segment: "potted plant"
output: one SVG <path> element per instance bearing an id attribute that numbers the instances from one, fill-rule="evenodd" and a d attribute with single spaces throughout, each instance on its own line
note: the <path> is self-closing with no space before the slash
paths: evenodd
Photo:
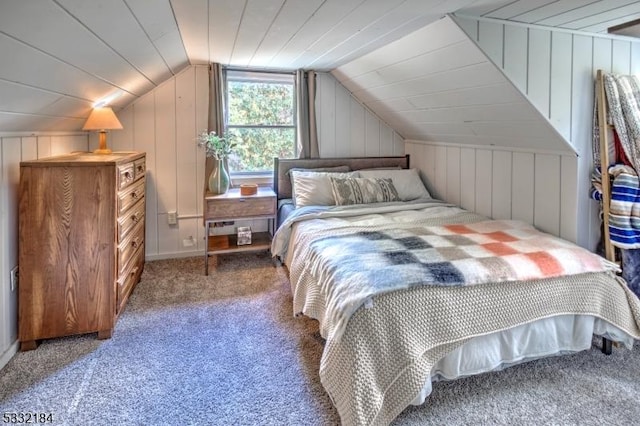
<path id="1" fill-rule="evenodd" d="M 208 132 L 204 131 L 198 137 L 198 146 L 205 149 L 206 157 L 214 159 L 214 168 L 208 179 L 208 188 L 211 193 L 216 194 L 225 194 L 229 187 L 230 181 L 228 172 L 225 165 L 226 160 L 233 151 L 235 144 L 231 142 L 229 138 L 218 136 L 215 131 Z"/>

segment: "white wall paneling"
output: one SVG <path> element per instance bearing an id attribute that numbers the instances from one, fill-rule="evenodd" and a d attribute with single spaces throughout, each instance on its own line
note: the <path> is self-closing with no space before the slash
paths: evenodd
<path id="1" fill-rule="evenodd" d="M 365 110 L 365 156 L 380 156 L 380 120 L 373 114 L 369 110 Z"/>
<path id="2" fill-rule="evenodd" d="M 560 178 L 561 174 L 560 165 L 560 157 L 546 154 L 535 155 L 534 170 L 534 180 L 535 184 L 534 191 L 534 224 L 540 229 L 555 235 L 559 235 L 560 231 Z"/>
<path id="3" fill-rule="evenodd" d="M 478 27 L 478 42 L 484 51 L 494 63 L 502 66 L 503 60 L 503 42 L 505 38 L 504 31 L 504 25 L 493 23 L 494 22 L 480 21 Z"/>
<path id="4" fill-rule="evenodd" d="M 365 156 L 365 111 L 361 104 L 353 97 L 350 100 L 349 108 L 350 124 L 350 137 L 349 142 L 351 157 Z M 318 142 L 321 146 L 324 141 L 320 140 Z M 330 144 L 330 141 L 325 141 L 329 144 Z"/>
<path id="5" fill-rule="evenodd" d="M 134 129 L 134 149 L 138 151 L 142 151 L 146 152 L 146 189 L 145 240 L 145 248 L 146 256 L 158 253 L 158 220 L 157 197 L 156 161 L 155 128 L 155 93 L 151 92 L 142 97 L 129 108 L 133 108 Z"/>
<path id="6" fill-rule="evenodd" d="M 566 140 L 571 141 L 571 127 L 572 75 L 571 71 L 572 67 L 572 59 L 573 39 L 570 33 L 555 32 L 551 34 L 551 60 L 550 87 L 549 91 L 550 95 L 549 116 L 550 121 L 559 132 Z"/>
<path id="7" fill-rule="evenodd" d="M 530 182 L 535 182 L 534 159 L 534 154 L 526 152 L 514 152 L 512 158 L 512 180 L 511 182 L 512 208 L 511 212 L 513 219 L 523 220 L 529 223 L 534 223 L 534 187 Z"/>
<path id="8" fill-rule="evenodd" d="M 529 29 L 528 56 L 528 66 L 527 95 L 535 107 L 547 118 L 549 111 L 550 83 L 551 76 L 549 72 L 551 60 L 551 32 L 547 30 L 533 28 Z"/>
<path id="9" fill-rule="evenodd" d="M 448 201 L 460 206 L 461 194 L 461 159 L 460 148 L 451 146 L 446 148 L 446 194 Z"/>
<path id="10" fill-rule="evenodd" d="M 0 146 L 2 162 L 2 185 L 0 195 L 0 203 L 2 210 L 2 221 L 0 225 L 0 235 L 2 239 L 3 250 L 2 251 L 3 257 L 0 261 L 2 265 L 0 269 L 2 273 L 0 277 L 0 306 L 1 310 L 0 321 L 3 326 L 0 332 L 0 355 L 9 348 L 17 337 L 17 291 L 11 292 L 9 282 L 9 271 L 18 264 L 17 252 L 18 234 L 18 213 L 17 208 L 19 177 L 19 163 L 21 159 L 21 138 L 5 137 L 0 140 Z"/>
<path id="11" fill-rule="evenodd" d="M 336 151 L 336 105 L 337 101 L 336 94 L 336 83 L 328 78 L 326 74 L 318 74 L 318 86 L 316 104 L 318 111 L 318 133 L 319 145 L 319 149 L 320 157 L 331 157 Z"/>
<path id="12" fill-rule="evenodd" d="M 195 124 L 196 134 L 198 134 L 203 130 L 207 129 L 208 117 L 208 96 L 203 96 L 202 93 L 208 93 L 209 83 L 208 69 L 205 67 L 195 67 Z M 196 197 L 197 206 L 196 215 L 203 211 L 203 197 L 199 195 L 204 193 L 204 187 L 205 183 L 203 178 L 205 171 L 205 154 L 203 150 L 197 150 L 196 153 L 196 193 L 192 196 Z M 206 240 L 204 234 L 205 230 L 200 219 L 191 224 L 198 229 L 198 249 L 201 253 L 205 248 Z"/>
<path id="13" fill-rule="evenodd" d="M 575 159 L 563 158 L 561 170 L 544 159 L 537 158 L 536 168 L 548 168 L 559 180 L 553 183 L 556 187 L 561 185 L 563 193 L 560 222 L 553 211 L 546 217 L 542 210 L 538 211 L 536 222 L 548 229 L 577 240 L 579 244 L 593 250 L 599 238 L 600 221 L 597 214 L 599 206 L 588 197 L 592 164 L 592 150 L 591 146 L 595 72 L 599 69 L 609 72 L 628 74 L 640 72 L 640 43 L 627 38 L 547 28 L 533 25 L 524 25 L 503 21 L 456 17 L 456 21 L 490 58 L 496 57 L 496 51 L 504 51 L 503 62 L 494 61 L 514 85 L 524 93 L 531 103 L 571 145 L 579 156 Z M 494 37 L 492 44 L 478 39 L 478 35 L 496 33 L 498 29 L 488 30 L 492 26 L 504 29 L 504 40 Z M 514 203 L 518 217 L 527 217 L 525 209 Z M 569 197 L 569 187 L 573 187 L 573 195 Z M 521 181 L 512 184 L 522 186 Z M 482 33 L 477 28 L 485 28 Z M 519 157 L 516 161 L 524 161 Z"/>
<path id="14" fill-rule="evenodd" d="M 490 148 L 407 140 L 405 144 L 406 153 L 411 155 L 413 166 L 421 170 L 421 174 L 433 196 L 494 219 L 509 219 L 522 220 L 533 224 L 541 230 L 577 242 L 577 229 L 575 225 L 577 160 L 574 154 L 558 152 L 530 152 L 499 147 Z"/>
<path id="15" fill-rule="evenodd" d="M 492 217 L 496 219 L 510 219 L 512 215 L 512 152 L 506 151 L 493 151 L 492 182 Z"/>
<path id="16" fill-rule="evenodd" d="M 179 238 L 178 226 L 168 226 L 167 214 L 171 211 L 177 211 L 177 156 L 178 140 L 176 132 L 176 104 L 178 100 L 176 96 L 176 78 L 172 78 L 154 90 L 155 94 L 155 131 L 156 161 L 154 174 L 157 188 L 158 240 L 158 253 L 172 253 L 179 245 L 178 236 Z"/>
<path id="17" fill-rule="evenodd" d="M 319 145 L 320 156 L 324 158 L 331 157 L 346 157 L 396 155 L 404 155 L 404 139 L 394 129 L 361 103 L 338 81 L 330 73 L 318 73 L 316 101 Z"/>
<path id="18" fill-rule="evenodd" d="M 493 185 L 492 181 L 493 177 L 493 160 L 492 151 L 487 149 L 478 149 L 475 156 L 476 160 L 476 164 L 475 168 L 476 172 L 475 177 L 475 185 L 476 189 L 475 196 L 475 211 L 486 216 L 491 217 L 492 213 L 492 201 L 493 195 L 492 191 Z"/>
<path id="19" fill-rule="evenodd" d="M 512 81 L 521 92 L 526 92 L 526 88 L 528 71 L 528 64 L 527 51 L 521 47 L 527 45 L 529 36 L 527 28 L 505 25 L 504 28 L 504 48 L 503 65 L 505 73 L 509 76 Z"/>
<path id="20" fill-rule="evenodd" d="M 560 195 L 561 199 L 560 210 L 560 236 L 574 242 L 578 241 L 578 223 L 576 216 L 587 216 L 580 214 L 576 215 L 578 208 L 579 189 L 578 180 L 578 164 L 577 157 L 571 156 L 561 156 L 560 173 Z"/>
<path id="21" fill-rule="evenodd" d="M 473 148 L 461 148 L 460 153 L 460 184 L 461 188 L 460 201 L 460 206 L 465 209 L 472 211 L 475 211 L 476 185 L 476 181 L 475 177 L 476 173 L 476 150 Z"/>
<path id="22" fill-rule="evenodd" d="M 442 199 L 448 199 L 447 188 L 447 146 L 436 146 L 434 155 L 435 159 L 434 174 L 434 183 L 433 181 L 435 192 L 432 196 Z"/>
<path id="23" fill-rule="evenodd" d="M 145 250 L 147 260 L 195 255 L 199 255 L 204 249 L 204 232 L 202 224 L 202 202 L 204 183 L 204 153 L 196 145 L 197 134 L 206 129 L 208 105 L 208 72 L 206 66 L 191 66 L 180 72 L 118 113 L 124 129 L 113 133 L 113 147 L 119 149 L 131 149 L 147 152 L 146 235 Z M 178 225 L 168 225 L 168 212 L 177 212 Z"/>

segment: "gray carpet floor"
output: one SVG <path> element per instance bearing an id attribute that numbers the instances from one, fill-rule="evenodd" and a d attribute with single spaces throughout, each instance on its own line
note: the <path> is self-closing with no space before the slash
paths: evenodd
<path id="1" fill-rule="evenodd" d="M 0 372 L 0 414 L 7 412 L 53 413 L 53 424 L 84 425 L 138 424 L 143 425 L 339 425 L 339 417 L 319 381 L 318 370 L 323 344 L 315 320 L 293 317 L 289 284 L 285 269 L 276 266 L 266 253 L 221 256 L 208 277 L 203 274 L 203 258 L 197 258 L 147 262 L 144 273 L 119 321 L 111 340 L 98 341 L 94 334 L 47 340 L 34 351 L 18 353 Z M 640 417 L 640 345 L 631 350 L 615 349 L 611 356 L 604 356 L 598 348 L 568 356 L 550 358 L 516 366 L 503 371 L 434 385 L 434 391 L 423 406 L 407 408 L 393 423 L 397 425 L 564 425 L 637 424 Z"/>

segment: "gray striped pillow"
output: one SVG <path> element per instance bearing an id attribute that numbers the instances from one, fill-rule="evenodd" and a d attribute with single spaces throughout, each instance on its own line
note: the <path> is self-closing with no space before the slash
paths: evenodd
<path id="1" fill-rule="evenodd" d="M 333 195 L 336 205 L 366 204 L 383 202 L 400 201 L 398 193 L 390 178 L 342 178 L 330 177 Z"/>

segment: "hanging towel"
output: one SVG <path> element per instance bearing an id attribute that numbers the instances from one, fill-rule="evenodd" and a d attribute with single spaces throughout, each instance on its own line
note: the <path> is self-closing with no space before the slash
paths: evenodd
<path id="1" fill-rule="evenodd" d="M 636 248 L 640 248 L 640 182 L 636 173 L 631 167 L 623 165 L 615 165 L 608 170 L 613 177 L 611 196 L 609 219 L 609 228 L 611 241 L 614 246 L 627 249 Z"/>

